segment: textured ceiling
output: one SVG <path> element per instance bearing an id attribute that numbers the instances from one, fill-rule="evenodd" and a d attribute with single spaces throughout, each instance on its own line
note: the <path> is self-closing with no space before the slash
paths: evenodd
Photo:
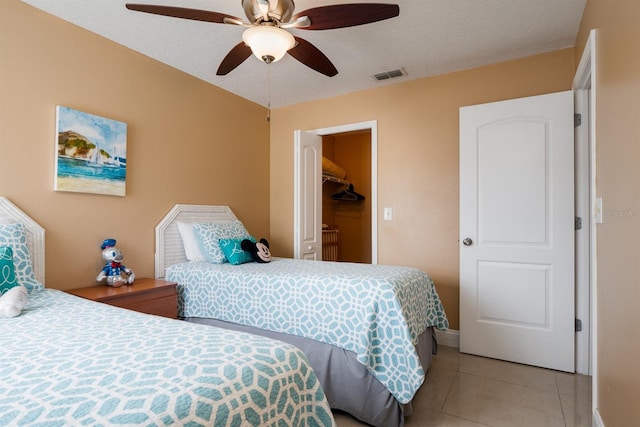
<path id="1" fill-rule="evenodd" d="M 209 10 L 245 18 L 240 0 L 21 0 L 31 5 L 259 104 L 276 108 L 400 82 L 404 80 L 426 77 L 574 46 L 586 0 L 403 0 L 394 2 L 400 5 L 400 16 L 388 20 L 357 27 L 320 31 L 290 30 L 293 34 L 309 41 L 326 54 L 339 71 L 338 75 L 330 78 L 313 71 L 289 56 L 268 66 L 252 56 L 226 76 L 215 76 L 218 65 L 232 47 L 240 42 L 243 28 L 237 26 L 200 22 L 130 11 L 125 8 L 126 2 L 167 5 Z M 296 0 L 296 12 L 323 5 L 362 2 L 353 0 L 342 1 Z M 404 67 L 406 76 L 380 82 L 372 78 L 374 74 Z"/>

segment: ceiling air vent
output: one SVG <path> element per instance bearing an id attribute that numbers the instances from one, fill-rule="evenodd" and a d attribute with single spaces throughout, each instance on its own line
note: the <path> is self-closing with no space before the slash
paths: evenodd
<path id="1" fill-rule="evenodd" d="M 373 76 L 377 81 L 380 81 L 398 77 L 405 76 L 408 74 L 404 68 L 400 68 L 398 69 L 378 73 Z"/>

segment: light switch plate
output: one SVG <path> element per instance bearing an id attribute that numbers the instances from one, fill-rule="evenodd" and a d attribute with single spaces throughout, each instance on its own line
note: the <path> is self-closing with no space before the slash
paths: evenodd
<path id="1" fill-rule="evenodd" d="M 600 224 L 604 223 L 603 222 L 602 200 L 600 196 L 598 199 L 597 197 L 595 201 L 594 212 L 594 217 L 595 223 Z"/>
<path id="2" fill-rule="evenodd" d="M 386 221 L 391 221 L 393 216 L 392 208 L 390 207 L 385 207 L 383 211 L 383 219 Z"/>

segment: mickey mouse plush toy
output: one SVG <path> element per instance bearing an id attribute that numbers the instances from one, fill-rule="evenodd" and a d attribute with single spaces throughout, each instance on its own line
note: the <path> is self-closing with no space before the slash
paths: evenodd
<path id="1" fill-rule="evenodd" d="M 259 242 L 253 242 L 247 238 L 241 242 L 241 248 L 245 251 L 249 252 L 254 260 L 259 263 L 267 263 L 271 261 L 271 254 L 269 248 L 269 244 L 266 239 L 262 238 Z"/>
<path id="2" fill-rule="evenodd" d="M 133 271 L 121 263 L 124 257 L 119 248 L 116 247 L 116 239 L 105 239 L 101 247 L 103 260 L 107 262 L 95 280 L 98 282 L 102 282 L 106 280 L 106 284 L 113 287 L 118 287 L 124 284 L 130 285 L 134 282 L 135 278 Z M 123 274 L 124 274 L 129 277 L 124 277 Z"/>

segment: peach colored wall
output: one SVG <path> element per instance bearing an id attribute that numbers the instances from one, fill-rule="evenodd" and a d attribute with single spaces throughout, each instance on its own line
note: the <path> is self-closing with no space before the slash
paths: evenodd
<path id="1" fill-rule="evenodd" d="M 597 400 L 596 406 L 606 427 L 640 425 L 640 407 L 637 400 L 640 395 L 640 370 L 637 365 L 640 352 L 640 247 L 637 243 L 640 237 L 640 129 L 640 4 L 637 0 L 588 0 L 580 29 L 576 50 L 577 58 L 581 56 L 589 30 L 597 28 L 596 65 L 596 194 L 603 199 L 603 223 L 597 226 L 598 335 Z"/>
<path id="2" fill-rule="evenodd" d="M 295 129 L 309 130 L 375 120 L 378 127 L 378 218 L 382 218 L 382 207 L 393 207 L 393 221 L 378 221 L 378 263 L 407 265 L 423 269 L 433 277 L 453 328 L 458 329 L 459 282 L 458 233 L 458 112 L 462 106 L 566 90 L 570 89 L 575 67 L 573 48 L 460 72 L 406 82 L 328 99 L 277 109 L 271 113 L 271 242 L 277 255 L 291 256 L 293 251 L 293 133 Z"/>
<path id="3" fill-rule="evenodd" d="M 102 265 L 99 246 L 105 237 L 116 237 L 125 255 L 124 263 L 141 277 L 154 275 L 154 227 L 175 203 L 216 204 L 230 205 L 249 230 L 257 236 L 269 237 L 269 179 L 265 172 L 269 167 L 269 126 L 265 120 L 266 110 L 261 107 L 15 0 L 1 0 L 0 9 L 0 195 L 6 196 L 46 229 L 46 286 L 63 289 L 92 285 Z M 53 191 L 56 105 L 62 105 L 128 123 L 127 197 L 117 197 Z"/>

